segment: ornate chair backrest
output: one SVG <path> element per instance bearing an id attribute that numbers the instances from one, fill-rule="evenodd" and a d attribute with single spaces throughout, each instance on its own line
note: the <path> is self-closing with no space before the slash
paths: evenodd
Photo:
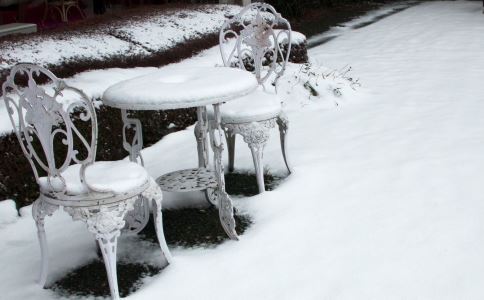
<path id="1" fill-rule="evenodd" d="M 58 78 L 48 70 L 37 65 L 22 63 L 13 67 L 2 87 L 2 95 L 12 124 L 24 154 L 30 163 L 38 183 L 40 176 L 47 176 L 47 180 L 54 192 L 63 193 L 66 188 L 65 180 L 61 174 L 67 167 L 73 163 L 81 164 L 80 178 L 85 185 L 85 178 L 84 173 L 87 166 L 95 161 L 97 134 L 97 122 L 95 110 L 92 101 L 80 90 L 66 85 L 64 81 Z M 73 92 L 76 97 L 65 109 L 59 99 L 63 91 Z M 47 79 L 53 84 L 53 90 L 49 91 L 37 84 L 40 79 Z M 84 136 L 77 127 L 82 124 L 82 128 L 87 127 L 87 132 Z"/>
<path id="2" fill-rule="evenodd" d="M 289 22 L 284 18 L 270 5 L 265 3 L 255 2 L 245 7 L 236 15 L 232 18 L 225 21 L 220 31 L 219 38 L 219 44 L 224 66 L 235 66 L 253 72 L 258 80 L 259 84 L 264 84 L 271 75 L 275 73 L 275 83 L 284 72 L 290 56 L 291 46 L 291 27 Z"/>

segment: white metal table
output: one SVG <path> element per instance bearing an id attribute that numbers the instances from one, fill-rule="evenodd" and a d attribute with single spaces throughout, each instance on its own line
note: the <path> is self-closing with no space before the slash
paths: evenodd
<path id="1" fill-rule="evenodd" d="M 223 141 L 224 136 L 221 127 L 220 105 L 224 102 L 234 100 L 255 90 L 257 86 L 257 81 L 251 73 L 239 69 L 223 67 L 181 67 L 167 67 L 155 72 L 118 83 L 108 88 L 102 98 L 104 104 L 113 107 L 121 109 L 122 117 L 124 123 L 123 134 L 123 146 L 129 152 L 131 161 L 143 161 L 140 152 L 142 145 L 141 122 L 129 116 L 127 110 L 164 110 L 196 107 L 198 120 L 196 133 L 199 163 L 198 168 L 177 171 L 166 174 L 158 178 L 157 182 L 163 191 L 174 192 L 205 191 L 208 200 L 218 207 L 221 224 L 228 235 L 231 239 L 238 239 L 235 227 L 232 202 L 225 190 L 224 172 L 222 163 Z M 146 208 L 138 207 L 137 215 L 129 217 L 140 224 L 137 230 L 141 230 L 146 223 Z M 207 135 L 208 131 L 214 158 L 213 168 L 209 168 Z M 214 117 L 209 120 L 206 109 L 206 105 L 213 105 Z M 129 129 L 134 130 L 135 134 L 132 140 L 128 142 L 127 133 Z"/>

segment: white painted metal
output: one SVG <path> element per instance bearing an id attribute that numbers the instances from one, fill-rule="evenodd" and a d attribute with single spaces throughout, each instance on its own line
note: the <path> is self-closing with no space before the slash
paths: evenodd
<path id="1" fill-rule="evenodd" d="M 196 191 L 206 190 L 208 188 L 217 188 L 217 183 L 216 176 L 215 172 L 210 170 L 206 168 L 198 168 L 194 169 L 190 169 L 172 172 L 164 175 L 160 177 L 156 180 L 158 184 L 163 191 L 173 192 Z"/>
<path id="2" fill-rule="evenodd" d="M 52 187 L 48 192 L 42 190 L 39 198 L 34 202 L 32 214 L 37 226 L 42 258 L 40 284 L 45 287 L 48 270 L 48 252 L 44 226 L 45 217 L 51 215 L 61 206 L 75 220 L 81 220 L 86 224 L 89 231 L 94 234 L 102 252 L 108 276 L 112 299 L 119 299 L 116 269 L 116 249 L 117 239 L 126 224 L 125 216 L 134 209 L 136 201 L 153 201 L 153 213 L 156 218 L 160 247 L 166 260 L 170 262 L 171 257 L 163 235 L 161 223 L 161 207 L 162 193 L 154 180 L 149 178 L 141 185 L 127 192 L 119 193 L 109 190 L 96 189 L 86 181 L 85 170 L 95 164 L 97 136 L 97 123 L 95 110 L 93 104 L 81 90 L 71 87 L 44 68 L 31 64 L 19 64 L 14 66 L 2 87 L 2 97 L 8 110 L 9 116 L 23 151 L 31 165 L 38 183 L 40 174 L 46 174 L 48 184 Z M 79 176 L 88 193 L 80 194 L 69 194 L 66 189 L 66 181 L 62 174 L 73 162 L 81 165 Z M 73 91 L 79 98 L 65 109 L 58 100 L 63 91 Z M 73 119 L 77 122 L 84 122 L 91 128 L 89 137 L 82 136 Z M 38 84 L 37 80 L 42 77 L 50 80 L 54 88 L 50 93 Z M 56 151 L 59 144 L 54 142 L 61 139 L 64 150 L 63 152 Z M 27 87 L 17 84 L 23 80 L 27 82 Z M 66 153 L 61 157 L 55 157 L 55 153 Z M 61 188 L 57 185 L 61 182 Z"/>
<path id="3" fill-rule="evenodd" d="M 82 18 L 87 18 L 84 12 L 81 8 L 78 0 L 44 0 L 45 5 L 44 14 L 42 22 L 46 22 L 45 21 L 49 12 L 55 11 L 59 13 L 62 22 L 68 23 L 68 17 L 69 11 L 73 8 L 77 10 L 80 14 Z"/>
<path id="4" fill-rule="evenodd" d="M 291 27 L 288 21 L 281 16 L 271 5 L 257 2 L 244 7 L 240 13 L 225 22 L 220 31 L 220 49 L 224 65 L 245 69 L 253 72 L 260 85 L 264 86 L 270 78 L 274 78 L 272 83 L 277 87 L 277 81 L 284 72 L 290 56 L 291 44 Z M 279 114 L 268 120 L 255 117 L 243 122 L 224 121 L 222 113 L 222 126 L 226 132 L 229 154 L 229 171 L 234 171 L 235 141 L 235 135 L 240 134 L 248 145 L 252 154 L 260 193 L 265 191 L 263 176 L 263 150 L 269 138 L 269 130 L 277 124 L 280 130 L 281 148 L 287 169 L 291 173 L 287 152 L 287 135 L 290 122 L 281 109 Z M 255 108 L 258 104 L 256 98 L 253 102 Z M 287 48 L 284 55 L 283 47 Z"/>
<path id="5" fill-rule="evenodd" d="M 234 240 L 238 239 L 235 227 L 232 202 L 225 190 L 224 172 L 222 162 L 223 140 L 223 132 L 221 128 L 220 103 L 236 99 L 254 91 L 257 86 L 257 82 L 251 74 L 224 67 L 216 68 L 200 68 L 182 68 L 175 70 L 155 72 L 145 76 L 139 77 L 114 85 L 107 89 L 103 96 L 103 103 L 116 108 L 132 110 L 157 110 L 196 107 L 197 111 L 198 121 L 195 132 L 199 157 L 198 169 L 193 169 L 177 171 L 158 177 L 157 182 L 162 190 L 171 192 L 175 191 L 182 192 L 205 190 L 207 200 L 218 207 L 221 224 L 229 237 Z M 125 135 L 125 147 L 130 153 L 130 158 L 134 161 L 138 161 L 141 139 L 141 124 L 132 118 L 128 118 L 126 112 L 123 112 L 123 119 L 126 128 L 134 125 L 137 135 L 134 141 L 128 142 Z M 166 77 L 185 78 L 184 82 L 164 84 L 160 82 L 160 78 L 168 78 Z M 149 93 L 150 100 L 140 96 L 140 86 L 150 86 Z M 181 89 L 190 91 L 195 89 L 190 86 L 199 86 L 202 77 L 204 89 L 189 94 L 180 92 Z M 213 168 L 209 170 L 209 151 L 208 138 L 213 151 Z M 214 119 L 209 122 L 206 105 L 213 105 Z M 205 80 L 208 74 L 218 80 Z M 226 89 L 219 89 L 222 84 Z M 178 90 L 176 84 L 180 85 Z M 206 132 L 210 133 L 209 138 Z M 234 81 L 239 84 L 234 85 Z"/>

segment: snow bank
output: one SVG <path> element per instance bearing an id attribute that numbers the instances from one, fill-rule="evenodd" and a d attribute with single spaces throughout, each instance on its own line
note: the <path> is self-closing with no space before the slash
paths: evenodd
<path id="1" fill-rule="evenodd" d="M 18 214 L 15 203 L 13 200 L 3 200 L 5 201 L 0 201 L 0 229 L 3 225 L 10 224 L 16 222 L 17 218 L 18 218 Z"/>
<path id="2" fill-rule="evenodd" d="M 99 59 L 105 59 L 113 56 L 122 55 L 145 55 L 149 53 L 146 50 L 140 47 L 106 34 L 99 34 L 79 35 L 64 39 L 37 37 L 24 41 L 3 43 L 0 47 L 0 69 L 9 69 L 14 65 L 21 62 L 28 62 L 43 65 L 41 66 L 55 65 L 74 60 Z"/>
<path id="3" fill-rule="evenodd" d="M 240 11 L 241 7 L 232 5 L 223 5 L 208 9 L 193 11 L 188 10 L 167 15 L 162 15 L 150 17 L 146 20 L 131 22 L 113 30 L 114 34 L 122 36 L 150 51 L 156 51 L 165 50 L 187 40 L 202 36 L 206 34 L 218 32 L 222 24 L 228 16 L 234 15 Z"/>

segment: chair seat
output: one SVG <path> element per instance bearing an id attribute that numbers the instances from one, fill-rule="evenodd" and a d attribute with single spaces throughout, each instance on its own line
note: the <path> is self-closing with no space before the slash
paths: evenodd
<path id="1" fill-rule="evenodd" d="M 221 106 L 221 117 L 223 123 L 244 123 L 271 119 L 276 117 L 281 113 L 282 109 L 281 100 L 277 95 L 259 89 L 245 96 L 229 101 Z M 213 108 L 209 106 L 208 111 L 209 117 L 213 119 Z"/>
<path id="2" fill-rule="evenodd" d="M 85 173 L 86 181 L 95 189 L 111 191 L 117 194 L 127 193 L 137 189 L 148 182 L 149 176 L 145 169 L 137 163 L 125 161 L 100 161 L 88 166 Z M 73 196 L 87 193 L 88 191 L 85 186 L 81 183 L 80 176 L 80 164 L 70 165 L 62 174 L 66 185 L 66 193 Z M 42 193 L 58 192 L 62 190 L 63 185 L 60 179 L 55 179 L 51 180 L 51 184 L 49 184 L 46 177 L 40 177 L 39 182 L 40 188 Z"/>

